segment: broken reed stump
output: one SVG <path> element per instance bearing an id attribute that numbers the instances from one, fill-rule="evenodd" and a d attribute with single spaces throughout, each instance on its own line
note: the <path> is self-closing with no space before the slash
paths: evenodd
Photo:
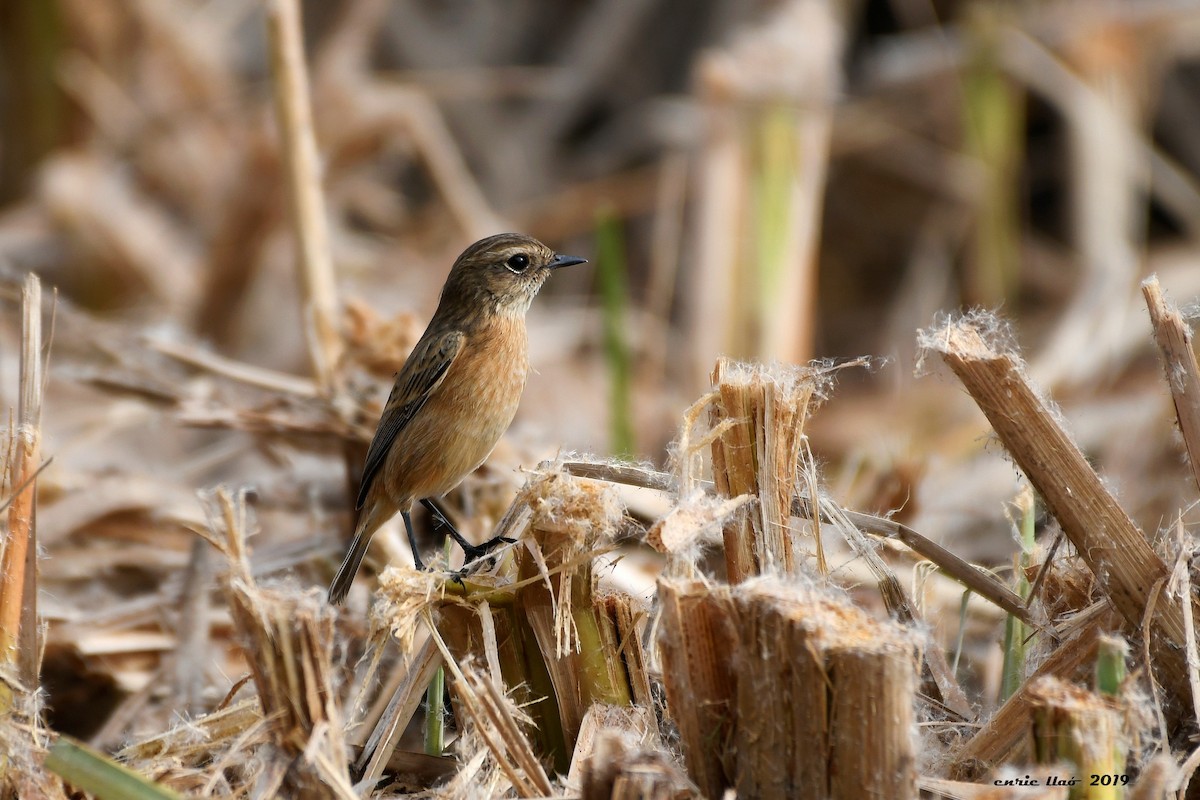
<path id="1" fill-rule="evenodd" d="M 527 734 L 538 751 L 548 757 L 555 767 L 564 769 L 570 753 L 555 699 L 554 686 L 532 629 L 516 603 L 516 595 L 511 585 L 489 588 L 482 578 L 466 581 L 466 590 L 462 599 L 450 597 L 440 606 L 438 628 L 455 658 L 463 663 L 472 657 L 488 664 L 491 670 L 499 669 L 499 675 L 514 701 L 529 715 L 531 722 Z"/>
<path id="2" fill-rule="evenodd" d="M 801 368 L 767 370 L 764 366 L 720 359 L 711 374 L 715 397 L 711 407 L 712 451 L 712 471 L 718 494 L 729 499 L 750 495 L 758 501 L 743 515 L 728 522 L 723 531 L 728 582 L 736 583 L 769 571 L 791 574 L 796 571 L 794 534 L 790 522 L 791 504 L 799 484 L 803 430 L 817 385 L 814 371 Z"/>
<path id="3" fill-rule="evenodd" d="M 599 732 L 583 769 L 581 800 L 700 800 L 700 795 L 667 755 L 660 750 L 636 746 L 622 730 L 606 729 Z"/>
<path id="4" fill-rule="evenodd" d="M 40 280 L 31 272 L 26 278 L 21 297 L 22 315 L 22 337 L 19 370 L 19 402 L 16 418 L 17 425 L 11 436 L 0 485 L 9 490 L 0 496 L 0 502 L 7 503 L 5 526 L 0 530 L 0 676 L 8 677 L 30 695 L 37 691 L 40 656 L 36 610 L 37 583 L 36 578 L 37 543 L 35 506 L 41 442 L 41 414 L 44 386 L 42 340 L 42 294 Z M 8 680 L 0 680 L 0 718 L 17 706 Z M 5 770 L 0 762 L 0 775 Z"/>
<path id="5" fill-rule="evenodd" d="M 267 765 L 258 785 L 266 797 L 278 791 L 282 796 L 323 798 L 335 795 L 351 796 L 353 791 L 347 768 L 349 762 L 336 700 L 332 654 L 335 612 L 322 598 L 322 592 L 261 588 L 253 578 L 246 543 L 249 527 L 244 496 L 216 490 L 215 509 L 209 541 L 227 556 L 230 568 L 227 595 L 237 637 L 252 676 L 270 735 L 268 746 L 258 752 Z"/>
<path id="6" fill-rule="evenodd" d="M 1142 283 L 1142 289 L 1163 361 L 1180 431 L 1196 485 L 1200 489 L 1200 372 L 1192 342 L 1192 331 L 1178 310 L 1168 304 L 1163 296 L 1157 277 L 1153 276 Z"/>
<path id="7" fill-rule="evenodd" d="M 991 423 L 1000 440 L 1041 496 L 1108 598 L 1130 626 L 1140 631 L 1148 608 L 1154 605 L 1150 623 L 1150 647 L 1155 675 L 1169 693 L 1168 716 L 1177 727 L 1190 692 L 1185 654 L 1185 628 L 1182 604 L 1163 590 L 1170 572 L 1147 539 L 1108 490 L 1065 429 L 1056 410 L 1030 384 L 1019 356 L 997 342 L 995 318 L 973 314 L 921 335 L 924 348 L 938 352 L 957 375 Z"/>
<path id="8" fill-rule="evenodd" d="M 592 559 L 615 538 L 624 510 L 612 485 L 580 478 L 555 470 L 530 483 L 519 498 L 533 512 L 523 548 L 518 551 L 518 607 L 531 628 L 549 672 L 567 746 L 572 749 L 585 713 L 592 704 L 630 705 L 634 694 L 620 652 L 621 636 L 602 599 L 596 598 Z"/>
<path id="9" fill-rule="evenodd" d="M 1123 778 L 1128 781 L 1121 713 L 1110 700 L 1075 685 L 1054 677 L 1043 677 L 1032 683 L 1029 690 L 1035 761 L 1042 766 L 1068 763 L 1071 776 L 1081 779 L 1069 789 L 1069 800 L 1112 800 L 1124 794 Z"/>
<path id="10" fill-rule="evenodd" d="M 562 773 L 567 773 L 585 715 L 594 705 L 653 707 L 642 637 L 648 612 L 645 602 L 622 593 L 597 591 L 592 560 L 612 542 L 624 512 L 612 485 L 551 469 L 527 483 L 500 528 L 521 536 L 523 545 L 515 549 L 515 566 L 502 565 L 497 575 L 466 579 L 462 592 L 449 590 L 440 608 L 438 628 L 459 663 L 473 657 L 490 665 L 532 721 L 527 732 L 536 749 Z"/>
<path id="11" fill-rule="evenodd" d="M 43 404 L 45 359 L 42 331 L 42 292 L 39 277 L 28 273 L 21 293 L 22 333 L 19 367 L 19 395 L 15 429 L 10 428 L 7 451 L 0 459 L 0 796 L 64 798 L 63 784 L 41 766 L 47 736 L 40 714 L 45 695 L 40 690 L 41 632 L 37 617 L 37 560 L 38 544 L 36 526 L 37 477 L 41 469 L 41 413 Z"/>
<path id="12" fill-rule="evenodd" d="M 767 578 L 736 591 L 734 597 L 741 642 L 737 655 L 738 687 L 736 706 L 737 743 L 737 788 L 739 796 L 765 798 L 834 798 L 888 797 L 896 800 L 917 797 L 913 706 L 916 683 L 916 654 L 911 634 L 892 622 L 878 622 L 843 598 Z"/>
<path id="13" fill-rule="evenodd" d="M 697 581 L 660 581 L 663 611 L 659 632 L 669 709 L 679 728 L 689 774 L 707 797 L 720 797 L 731 787 L 743 798 L 854 798 L 873 796 L 901 799 L 917 797 L 913 706 L 916 683 L 916 650 L 912 635 L 894 623 L 877 621 L 842 598 L 771 577 L 734 588 L 705 586 Z"/>
<path id="14" fill-rule="evenodd" d="M 735 734 L 734 704 L 737 686 L 737 678 L 732 656 L 738 642 L 730 588 L 723 585 L 712 585 L 700 580 L 659 580 L 658 587 L 660 614 L 658 642 L 668 712 L 678 728 L 682 750 L 690 776 L 705 797 L 721 797 L 736 781 L 736 767 L 731 747 Z"/>

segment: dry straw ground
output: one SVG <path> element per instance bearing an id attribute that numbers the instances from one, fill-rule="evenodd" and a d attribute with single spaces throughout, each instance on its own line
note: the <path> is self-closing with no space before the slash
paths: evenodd
<path id="1" fill-rule="evenodd" d="M 947 0 L 639 0 L 455 5 L 377 0 L 166 3 L 63 0 L 0 7 L 0 406 L 7 407 L 0 489 L 0 797 L 517 797 L 652 798 L 1179 797 L 1198 796 L 1200 677 L 1193 570 L 1200 460 L 1200 381 L 1187 306 L 1200 296 L 1197 1 L 958 3 Z M 567 252 L 594 254 L 591 268 L 555 278 L 530 317 L 533 373 L 518 421 L 489 461 L 444 502 L 463 533 L 514 541 L 465 572 L 448 550 L 432 572 L 414 572 L 402 532 L 386 528 L 344 610 L 323 599 L 350 525 L 350 499 L 386 386 L 421 331 L 451 258 L 470 240 L 504 229 L 524 230 Z M 442 537 L 420 517 L 430 554 Z"/>

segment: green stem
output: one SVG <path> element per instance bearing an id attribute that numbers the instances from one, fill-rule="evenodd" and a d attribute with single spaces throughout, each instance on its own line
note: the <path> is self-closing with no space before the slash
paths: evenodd
<path id="1" fill-rule="evenodd" d="M 99 800 L 183 800 L 179 794 L 155 783 L 146 777 L 69 737 L 61 736 L 50 748 L 45 761 L 46 768 L 62 778 L 74 787 L 94 795 Z"/>
<path id="2" fill-rule="evenodd" d="M 440 756 L 444 750 L 445 717 L 443 707 L 443 702 L 445 686 L 445 672 L 444 667 L 439 667 L 431 680 L 426 692 L 426 722 L 424 734 L 424 752 L 429 755 Z"/>
<path id="3" fill-rule="evenodd" d="M 1013 695 L 1023 683 L 1031 630 L 1015 616 L 1010 615 L 1006 618 L 1004 649 L 1004 658 L 1000 696 L 1001 704 Z M 1036 544 L 1035 539 L 1036 503 L 1031 489 L 1027 485 L 1017 499 L 1017 508 L 1020 515 L 1019 527 L 1021 552 L 1017 559 L 1014 592 L 1026 600 L 1031 587 L 1026 576 Z"/>
<path id="4" fill-rule="evenodd" d="M 631 457 L 635 450 L 631 408 L 632 367 L 626 332 L 626 314 L 628 302 L 627 272 L 621 223 L 611 211 L 601 210 L 596 217 L 597 267 L 596 271 L 602 303 L 604 330 L 604 351 L 610 379 L 610 449 L 616 456 Z"/>

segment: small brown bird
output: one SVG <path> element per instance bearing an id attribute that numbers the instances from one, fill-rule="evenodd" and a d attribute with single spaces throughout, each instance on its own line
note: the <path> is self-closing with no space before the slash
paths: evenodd
<path id="1" fill-rule="evenodd" d="M 529 370 L 525 316 L 531 302 L 553 269 L 584 263 L 585 259 L 559 255 L 537 240 L 509 232 L 485 238 L 468 247 L 455 262 L 446 281 L 434 316 L 397 376 L 367 454 L 357 501 L 358 517 L 354 539 L 328 590 L 330 603 L 339 603 L 345 598 L 375 531 L 399 511 L 402 516 L 417 569 L 422 569 L 410 516 L 413 501 L 423 503 L 466 551 L 468 563 L 490 551 L 500 540 L 473 547 L 447 522 L 430 499 L 446 494 L 483 463 L 514 418 Z"/>

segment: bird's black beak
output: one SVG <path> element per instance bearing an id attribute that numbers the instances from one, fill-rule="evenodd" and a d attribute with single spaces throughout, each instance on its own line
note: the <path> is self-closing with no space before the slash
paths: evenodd
<path id="1" fill-rule="evenodd" d="M 557 269 L 585 263 L 588 261 L 582 258 L 564 255 L 556 255 L 547 265 L 547 269 Z"/>

